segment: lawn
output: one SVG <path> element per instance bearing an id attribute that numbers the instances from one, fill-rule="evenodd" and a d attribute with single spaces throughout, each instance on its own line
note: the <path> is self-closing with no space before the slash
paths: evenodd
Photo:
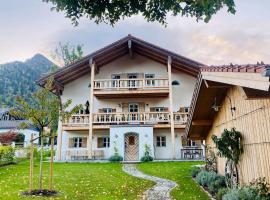
<path id="1" fill-rule="evenodd" d="M 20 196 L 21 191 L 27 190 L 28 186 L 29 161 L 23 161 L 18 164 L 2 167 L 0 167 L 0 199 L 15 200 L 41 199 L 60 200 L 64 199 L 71 200 L 87 200 L 91 199 L 98 200 L 105 200 L 109 199 L 116 200 L 130 199 L 131 200 L 140 199 L 141 194 L 146 190 L 154 185 L 154 183 L 127 175 L 122 170 L 122 165 L 118 163 L 56 163 L 54 180 L 56 190 L 60 191 L 59 195 L 53 198 L 33 198 Z M 138 169 L 146 173 L 160 177 L 169 179 L 177 182 L 179 186 L 174 189 L 171 194 L 174 199 L 189 200 L 207 200 L 209 198 L 191 178 L 189 171 L 192 166 L 201 163 L 199 162 L 161 162 L 157 163 L 143 163 L 138 165 Z M 49 170 L 48 163 L 44 163 L 44 184 L 46 189 L 48 186 L 48 174 Z M 37 164 L 34 169 L 35 173 L 35 185 L 37 187 L 39 166 Z"/>
<path id="2" fill-rule="evenodd" d="M 99 200 L 111 199 L 116 200 L 129 199 L 133 200 L 138 199 L 145 189 L 152 187 L 153 183 L 148 181 L 129 176 L 122 171 L 122 165 L 115 163 L 55 163 L 55 188 L 62 193 L 58 196 L 53 198 L 45 198 L 49 199 L 87 200 L 92 199 Z M 34 198 L 20 196 L 20 191 L 26 190 L 28 187 L 28 175 L 29 169 L 28 162 L 24 161 L 18 164 L 4 167 L 0 167 L 0 199 L 14 200 L 21 199 L 25 200 Z M 44 163 L 44 174 L 46 178 L 48 177 L 48 163 Z M 38 164 L 35 167 L 35 186 L 37 186 L 38 178 L 37 179 L 38 169 Z M 48 186 L 47 179 L 45 179 L 44 183 L 46 188 Z M 36 197 L 35 199 L 44 199 Z"/>
<path id="3" fill-rule="evenodd" d="M 178 185 L 177 187 L 172 190 L 171 195 L 174 199 L 189 200 L 205 200 L 209 199 L 208 195 L 204 192 L 201 189 L 192 179 L 190 175 L 190 169 L 191 169 L 193 165 L 201 164 L 201 162 L 161 162 L 157 163 L 143 163 L 138 165 L 138 169 L 148 174 L 175 181 Z"/>

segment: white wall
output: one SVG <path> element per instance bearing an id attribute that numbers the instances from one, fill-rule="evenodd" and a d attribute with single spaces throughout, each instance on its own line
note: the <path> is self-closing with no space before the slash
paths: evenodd
<path id="1" fill-rule="evenodd" d="M 87 147 L 88 147 L 88 131 L 63 131 L 62 142 L 62 160 L 66 160 L 71 159 L 66 156 L 67 149 L 68 150 L 79 150 L 77 151 L 84 150 L 88 150 L 88 148 L 74 148 L 69 148 L 69 138 L 78 137 L 87 137 Z M 97 148 L 97 138 L 100 137 L 109 137 L 109 130 L 95 130 L 93 134 L 92 142 L 93 140 L 92 146 L 92 150 L 103 150 L 104 152 L 104 159 L 108 159 L 110 155 L 109 152 L 109 148 Z M 58 149 L 57 150 L 58 152 Z"/>
<path id="2" fill-rule="evenodd" d="M 172 154 L 172 140 L 171 136 L 170 129 L 155 129 L 154 132 L 153 139 L 154 143 L 155 155 L 155 159 L 172 159 L 173 155 Z M 181 157 L 182 138 L 181 137 L 183 136 L 184 132 L 185 131 L 176 129 L 175 132 L 176 137 L 175 140 L 175 147 L 176 159 L 180 159 Z M 166 138 L 166 147 L 158 147 L 156 146 L 157 136 L 165 136 Z"/>
<path id="3" fill-rule="evenodd" d="M 126 55 L 100 68 L 99 73 L 95 75 L 95 79 L 111 79 L 111 74 L 132 73 L 151 73 L 155 74 L 155 78 L 162 77 L 168 78 L 167 70 L 167 66 L 161 64 L 152 60 L 136 54 L 132 60 L 128 55 Z M 180 82 L 180 86 L 173 86 L 173 111 L 178 111 L 180 107 L 185 106 L 189 106 L 191 101 L 192 96 L 195 84 L 195 77 L 193 77 L 177 70 L 172 70 L 172 80 L 176 80 Z M 62 97 L 64 103 L 68 99 L 72 99 L 72 106 L 80 104 L 85 104 L 88 99 L 89 101 L 90 90 L 89 86 L 90 82 L 90 73 L 89 73 L 65 85 Z M 152 98 L 134 99 L 100 99 L 94 98 L 94 112 L 96 112 L 101 108 L 109 107 L 116 108 L 120 113 L 121 111 L 118 105 L 119 103 L 126 102 L 145 102 L 149 104 L 149 107 L 158 106 L 162 106 L 169 107 L 169 101 L 168 97 L 166 98 L 158 98 L 150 99 Z"/>
<path id="4" fill-rule="evenodd" d="M 114 155 L 115 152 L 114 149 L 115 146 L 118 150 L 120 155 L 124 158 L 125 146 L 124 138 L 126 133 L 137 133 L 139 136 L 139 159 L 144 156 L 145 149 L 145 145 L 149 145 L 152 156 L 153 154 L 153 127 L 145 127 L 147 126 L 140 127 L 136 127 L 122 126 L 120 127 L 111 127 L 110 130 L 110 138 L 111 142 L 110 151 L 110 155 Z"/>

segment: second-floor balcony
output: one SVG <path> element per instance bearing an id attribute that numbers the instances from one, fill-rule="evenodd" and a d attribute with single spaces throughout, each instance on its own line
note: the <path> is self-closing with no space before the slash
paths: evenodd
<path id="1" fill-rule="evenodd" d="M 168 96 L 169 90 L 169 85 L 168 78 L 143 78 L 139 79 L 135 78 L 137 79 L 103 79 L 95 80 L 94 83 L 94 92 L 95 96 L 102 98 L 111 97 L 131 97 L 135 96 L 148 97 L 150 94 L 152 98 L 153 96 L 164 97 Z"/>
<path id="2" fill-rule="evenodd" d="M 168 112 L 149 112 L 137 113 L 131 112 L 127 112 L 125 113 L 95 113 L 93 116 L 93 123 L 96 127 L 100 126 L 113 125 L 124 125 L 141 124 L 157 126 L 165 126 L 170 124 L 170 113 Z M 89 124 L 89 115 L 85 114 L 77 114 L 79 115 L 74 115 L 69 119 L 64 122 L 63 123 L 64 126 L 71 127 L 79 127 L 88 126 Z M 188 117 L 188 113 L 186 112 L 175 112 L 173 115 L 173 120 L 175 125 L 179 125 L 183 128 L 185 125 Z"/>

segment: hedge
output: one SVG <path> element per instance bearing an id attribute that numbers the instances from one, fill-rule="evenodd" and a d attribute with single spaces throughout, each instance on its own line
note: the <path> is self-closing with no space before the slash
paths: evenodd
<path id="1" fill-rule="evenodd" d="M 15 152 L 14 148 L 13 148 L 10 146 L 0 146 L 0 166 L 10 164 L 14 162 Z"/>

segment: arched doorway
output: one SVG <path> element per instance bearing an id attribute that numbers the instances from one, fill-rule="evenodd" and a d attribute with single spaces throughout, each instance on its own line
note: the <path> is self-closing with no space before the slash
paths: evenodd
<path id="1" fill-rule="evenodd" d="M 128 133 L 126 134 L 125 135 L 125 147 L 124 160 L 127 161 L 138 161 L 139 159 L 139 135 L 136 133 Z"/>

